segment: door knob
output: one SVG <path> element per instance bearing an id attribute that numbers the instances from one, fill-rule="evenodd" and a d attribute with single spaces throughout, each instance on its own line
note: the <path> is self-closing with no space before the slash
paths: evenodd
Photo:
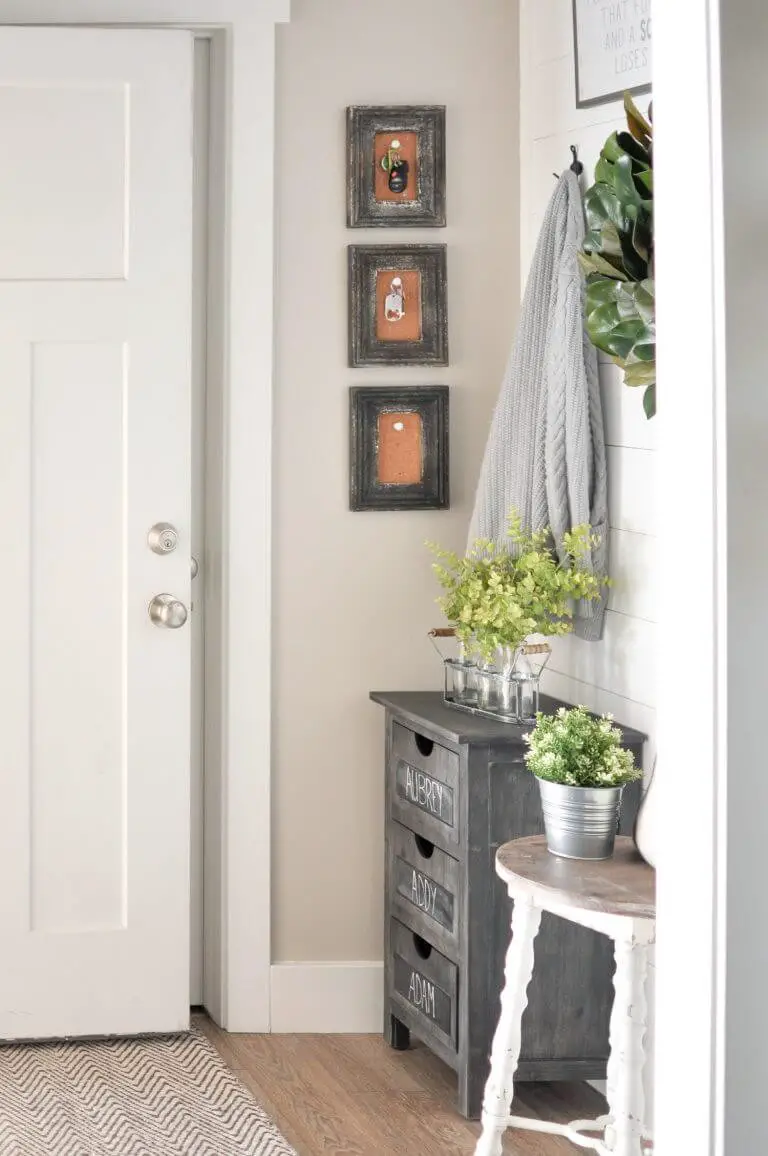
<path id="1" fill-rule="evenodd" d="M 188 614 L 187 609 L 183 603 L 166 592 L 155 596 L 150 603 L 148 610 L 151 621 L 157 626 L 172 629 L 176 629 L 184 625 L 187 620 Z"/>
<path id="2" fill-rule="evenodd" d="M 197 578 L 199 571 L 199 564 L 197 559 L 195 556 L 191 556 L 191 578 L 193 579 Z"/>

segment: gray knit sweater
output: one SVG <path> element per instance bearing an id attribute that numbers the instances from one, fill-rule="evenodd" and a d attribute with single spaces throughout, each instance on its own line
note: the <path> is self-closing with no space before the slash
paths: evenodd
<path id="1" fill-rule="evenodd" d="M 537 530 L 550 525 L 556 541 L 571 527 L 588 521 L 602 541 L 592 554 L 591 564 L 596 572 L 608 572 L 607 484 L 603 421 L 595 351 L 584 328 L 584 281 L 576 258 L 584 237 L 583 211 L 577 176 L 567 169 L 558 180 L 545 216 L 524 295 L 517 334 L 494 413 L 470 526 L 469 543 L 480 537 L 504 543 L 510 510 L 518 510 L 524 525 Z M 606 602 L 579 603 L 575 609 L 575 633 L 584 639 L 601 639 Z"/>

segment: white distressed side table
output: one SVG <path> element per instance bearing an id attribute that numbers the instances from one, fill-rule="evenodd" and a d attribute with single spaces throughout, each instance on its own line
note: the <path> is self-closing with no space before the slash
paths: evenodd
<path id="1" fill-rule="evenodd" d="M 609 1156 L 642 1156 L 651 1147 L 644 1121 L 643 1065 L 647 1012 L 645 989 L 649 952 L 655 936 L 655 872 L 641 859 L 631 838 L 618 837 L 613 859 L 600 861 L 570 860 L 550 854 L 541 835 L 504 844 L 497 853 L 496 868 L 513 901 L 512 935 L 505 962 L 505 983 L 501 998 L 501 1012 L 492 1046 L 490 1075 L 486 1084 L 482 1115 L 482 1131 L 474 1156 L 501 1156 L 503 1133 L 509 1127 L 563 1136 L 578 1146 Z M 607 1069 L 608 1115 L 595 1120 L 581 1120 L 562 1125 L 509 1115 L 521 1043 L 521 1025 L 534 965 L 534 944 L 543 910 L 609 936 L 615 943 L 614 1003 L 610 1023 L 610 1053 Z"/>

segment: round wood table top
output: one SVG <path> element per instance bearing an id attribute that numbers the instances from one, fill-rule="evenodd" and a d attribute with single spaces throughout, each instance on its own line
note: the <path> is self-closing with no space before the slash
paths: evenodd
<path id="1" fill-rule="evenodd" d="M 650 919 L 655 918 L 655 871 L 642 859 L 631 837 L 617 836 L 613 858 L 605 860 L 579 860 L 565 858 L 549 853 L 544 835 L 515 840 L 500 847 L 496 857 L 496 873 L 519 895 L 528 894 L 534 904 L 546 910 L 549 904 L 611 915 Z"/>

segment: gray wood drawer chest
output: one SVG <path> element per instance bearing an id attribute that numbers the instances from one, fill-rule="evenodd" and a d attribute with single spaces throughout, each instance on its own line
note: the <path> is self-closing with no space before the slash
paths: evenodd
<path id="1" fill-rule="evenodd" d="M 503 976 L 503 961 L 509 938 L 510 907 L 505 886 L 495 876 L 494 859 L 498 846 L 512 839 L 544 832 L 537 783 L 524 764 L 526 727 L 497 723 L 446 707 L 438 692 L 375 692 L 370 697 L 386 709 L 386 865 L 384 1034 L 393 1048 L 407 1049 L 412 1033 L 457 1071 L 459 1110 L 468 1118 L 479 1118 Z M 592 931 L 545 914 L 536 946 L 536 965 L 525 1018 L 518 1080 L 584 1080 L 605 1078 L 613 964 L 609 941 Z M 640 796 L 638 783 L 626 789 L 620 831 L 631 834 Z M 641 761 L 644 735 L 623 727 L 625 743 Z M 542 696 L 542 710 L 555 709 L 560 703 Z"/>

